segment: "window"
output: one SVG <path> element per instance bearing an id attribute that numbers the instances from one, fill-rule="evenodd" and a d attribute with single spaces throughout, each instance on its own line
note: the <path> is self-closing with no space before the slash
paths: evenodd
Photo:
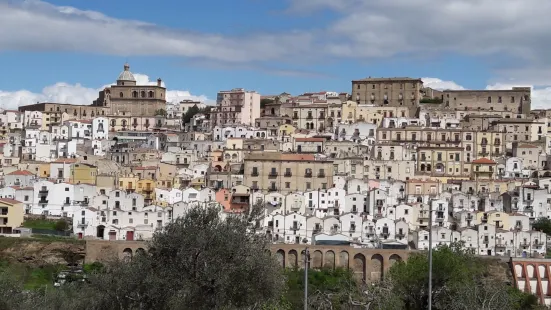
<path id="1" fill-rule="evenodd" d="M 285 182 L 285 188 L 288 189 L 290 188 L 290 182 Z"/>

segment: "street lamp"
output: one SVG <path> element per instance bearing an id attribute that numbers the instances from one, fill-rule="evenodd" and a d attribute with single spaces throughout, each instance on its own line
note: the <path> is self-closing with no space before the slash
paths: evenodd
<path id="1" fill-rule="evenodd" d="M 309 250 L 307 246 L 306 246 L 304 250 L 304 310 L 308 310 L 308 278 L 309 258 Z M 304 238 L 303 243 L 307 244 L 307 240 L 308 239 Z"/>

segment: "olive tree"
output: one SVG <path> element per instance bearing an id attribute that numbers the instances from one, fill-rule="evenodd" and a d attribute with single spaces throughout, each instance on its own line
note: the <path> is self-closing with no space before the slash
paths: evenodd
<path id="1" fill-rule="evenodd" d="M 131 262 L 125 264 L 121 262 L 107 265 L 104 272 L 91 277 L 89 286 L 99 294 L 95 301 L 103 308 L 116 309 L 241 309 L 250 308 L 279 299 L 284 289 L 285 279 L 277 263 L 270 253 L 268 245 L 264 238 L 251 231 L 249 218 L 245 216 L 231 215 L 224 218 L 220 217 L 219 209 L 211 207 L 195 207 L 154 235 L 149 245 L 149 254 L 134 257 Z"/>

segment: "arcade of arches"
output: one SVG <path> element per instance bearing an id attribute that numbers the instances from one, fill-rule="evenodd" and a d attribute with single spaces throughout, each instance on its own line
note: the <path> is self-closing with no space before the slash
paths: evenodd
<path id="1" fill-rule="evenodd" d="M 365 281 L 370 282 L 380 280 L 384 274 L 394 263 L 407 259 L 412 252 L 405 250 L 371 249 L 354 248 L 347 246 L 308 246 L 310 257 L 310 268 L 333 268 L 340 267 L 352 269 L 355 275 Z M 88 240 L 86 243 L 86 252 L 85 263 L 91 263 L 97 261 L 106 261 L 113 258 L 126 259 L 131 259 L 134 255 L 145 252 L 147 248 L 146 243 L 142 241 L 120 241 Z M 292 268 L 296 266 L 300 268 L 304 266 L 304 255 L 305 245 L 295 244 L 273 244 L 271 250 L 283 268 Z"/>

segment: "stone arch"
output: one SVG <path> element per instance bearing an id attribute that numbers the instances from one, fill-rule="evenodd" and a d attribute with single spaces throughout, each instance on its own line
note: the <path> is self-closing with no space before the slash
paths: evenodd
<path id="1" fill-rule="evenodd" d="M 145 249 L 144 249 L 140 247 L 141 248 L 137 248 L 135 252 L 137 256 L 138 255 L 145 255 L 146 253 Z"/>
<path id="2" fill-rule="evenodd" d="M 551 172 L 547 171 L 543 174 L 543 177 L 547 177 L 545 178 L 550 177 L 551 177 Z"/>
<path id="3" fill-rule="evenodd" d="M 341 251 L 339 255 L 339 262 L 338 267 L 344 268 L 347 269 L 349 268 L 349 253 L 346 251 Z"/>
<path id="4" fill-rule="evenodd" d="M 324 266 L 322 267 L 333 269 L 335 268 L 335 252 L 334 252 L 330 250 L 324 254 Z"/>
<path id="5" fill-rule="evenodd" d="M 353 266 L 352 268 L 355 276 L 357 277 L 361 277 L 361 278 L 364 282 L 366 279 L 365 268 L 366 270 L 366 259 L 364 255 L 360 253 L 359 253 L 354 256 L 354 261 Z"/>
<path id="6" fill-rule="evenodd" d="M 322 268 L 323 260 L 323 255 L 321 251 L 317 250 L 315 250 L 311 258 L 311 268 L 321 269 Z"/>
<path id="7" fill-rule="evenodd" d="M 401 256 L 400 256 L 396 254 L 392 254 L 389 258 L 389 264 L 390 266 L 388 267 L 392 267 L 395 263 L 401 262 L 402 260 Z"/>
<path id="8" fill-rule="evenodd" d="M 374 254 L 371 258 L 368 270 L 368 274 L 369 274 L 371 281 L 378 281 L 382 279 L 383 275 L 384 262 L 384 258 L 379 254 Z"/>
<path id="9" fill-rule="evenodd" d="M 299 266 L 298 259 L 298 255 L 297 251 L 293 249 L 288 252 L 288 256 L 289 266 L 291 268 L 296 268 Z"/>
<path id="10" fill-rule="evenodd" d="M 132 249 L 129 248 L 125 248 L 123 251 L 123 260 L 126 261 L 130 261 L 132 258 L 133 254 Z"/>
<path id="11" fill-rule="evenodd" d="M 281 267 L 285 268 L 285 251 L 281 249 L 279 249 L 276 253 L 276 258 L 278 261 Z"/>

